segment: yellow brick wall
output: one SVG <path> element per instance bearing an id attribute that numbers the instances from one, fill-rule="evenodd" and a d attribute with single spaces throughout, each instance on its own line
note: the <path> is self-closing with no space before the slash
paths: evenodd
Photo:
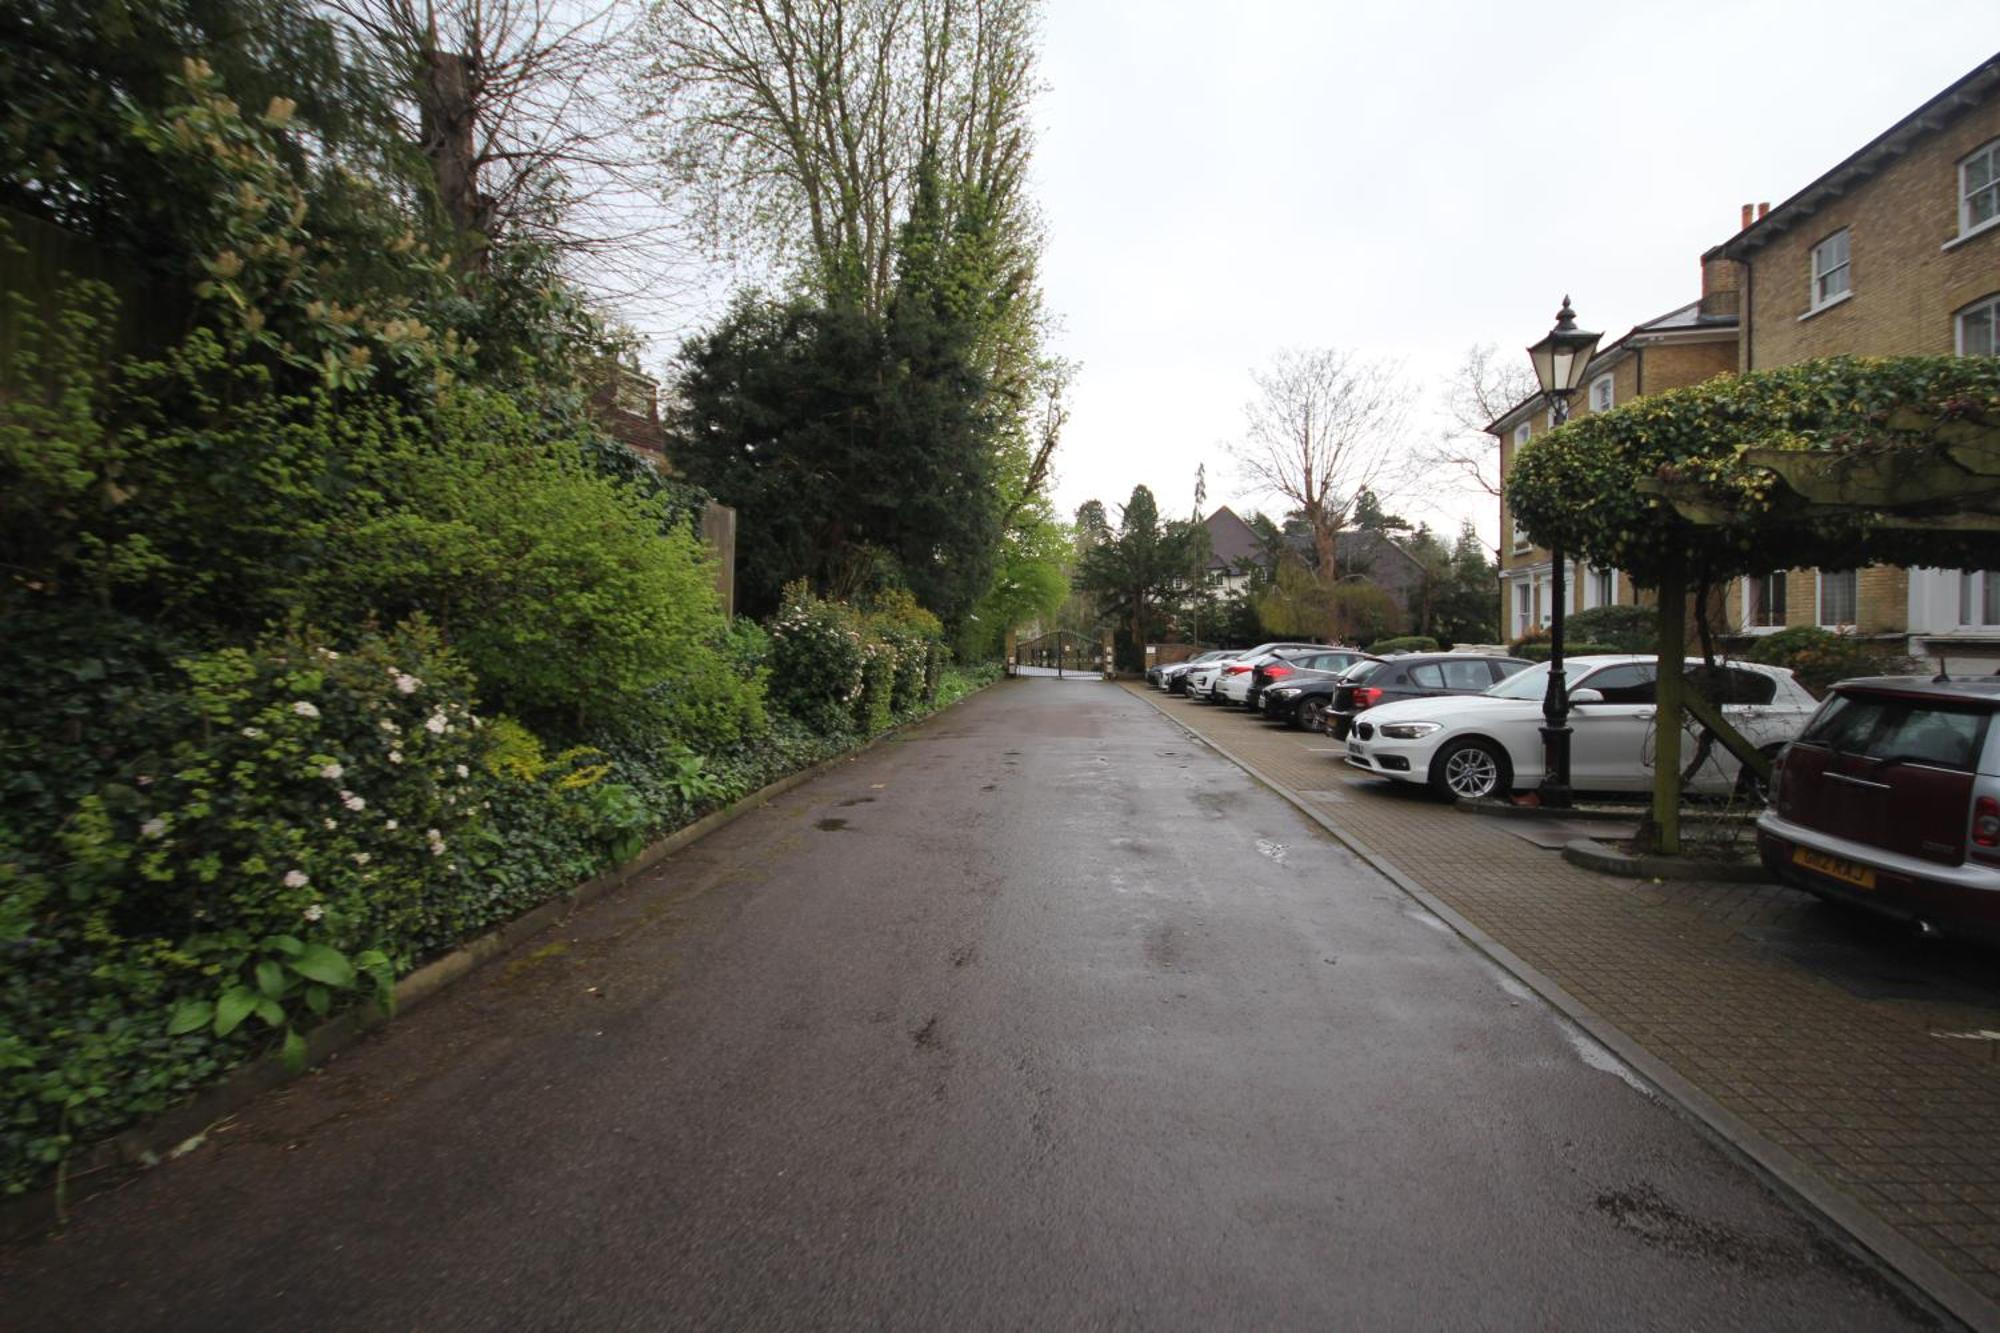
<path id="1" fill-rule="evenodd" d="M 1763 369 L 1829 355 L 1948 355 L 1954 352 L 1954 314 L 1967 304 L 2000 290 L 2000 228 L 1990 229 L 1949 250 L 1941 248 L 1958 235 L 1958 163 L 1969 153 L 2000 135 L 2000 96 L 1991 96 L 1876 174 L 1750 254 L 1746 266 L 1749 334 L 1741 347 L 1745 367 Z M 1851 297 L 1808 317 L 1811 248 L 1844 226 L 1850 230 Z"/>

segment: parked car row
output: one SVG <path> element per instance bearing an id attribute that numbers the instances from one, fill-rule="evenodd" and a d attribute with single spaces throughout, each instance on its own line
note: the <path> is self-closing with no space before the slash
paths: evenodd
<path id="1" fill-rule="evenodd" d="M 1820 703 L 1785 668 L 1734 661 L 1711 669 L 1690 658 L 1687 680 L 1774 763 L 1767 805 L 1757 819 L 1757 849 L 1768 874 L 1803 890 L 1932 930 L 2000 942 L 2000 691 L 2000 678 L 1884 677 L 1839 682 Z M 1323 731 L 1347 742 L 1342 755 L 1349 766 L 1393 781 L 1423 785 L 1449 799 L 1494 797 L 1534 787 L 1544 777 L 1543 706 L 1550 668 L 1507 657 L 1432 652 L 1379 658 L 1352 649 L 1273 643 L 1238 654 L 1216 652 L 1163 670 L 1160 686 L 1209 702 L 1242 704 L 1275 723 Z M 1651 788 L 1657 658 L 1629 654 L 1572 658 L 1567 662 L 1572 785 L 1581 792 L 1635 792 Z M 1762 792 L 1754 774 L 1718 745 L 1689 784 L 1698 793 Z"/>
<path id="2" fill-rule="evenodd" d="M 1344 742 L 1347 764 L 1389 780 L 1425 785 L 1445 798 L 1496 798 L 1538 786 L 1544 775 L 1543 705 L 1550 667 L 1511 657 L 1441 652 L 1376 657 L 1347 648 L 1272 643 L 1235 655 L 1207 654 L 1177 676 L 1190 699 L 1249 707 L 1271 721 L 1322 731 Z M 1622 654 L 1571 658 L 1567 664 L 1572 786 L 1581 791 L 1636 792 L 1651 788 L 1657 661 L 1648 655 Z M 1717 704 L 1739 732 L 1769 756 L 1803 731 L 1817 704 L 1786 668 L 1734 662 L 1709 669 L 1696 658 L 1686 664 L 1690 686 Z M 1712 747 L 1689 783 L 1695 792 L 1714 794 L 1758 790 L 1757 776 L 1724 747 Z"/>

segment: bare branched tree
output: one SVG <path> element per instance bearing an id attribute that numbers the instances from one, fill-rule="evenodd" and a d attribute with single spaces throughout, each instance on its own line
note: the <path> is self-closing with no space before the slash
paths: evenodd
<path id="1" fill-rule="evenodd" d="M 1487 434 L 1485 427 L 1539 391 L 1525 353 L 1500 354 L 1491 343 L 1471 346 L 1444 386 L 1440 403 L 1449 422 L 1438 439 L 1424 453 L 1424 462 L 1430 468 L 1457 474 L 1496 499 L 1500 496 L 1499 452 L 1493 437 Z"/>
<path id="2" fill-rule="evenodd" d="M 656 144 L 672 188 L 711 251 L 727 257 L 744 245 L 790 258 L 805 268 L 817 289 L 856 298 L 878 310 L 892 287 L 895 240 L 922 166 L 940 173 L 952 208 L 977 208 L 1018 263 L 1002 266 L 1030 279 L 1040 231 L 1026 195 L 1034 74 L 1036 0 L 660 0 L 649 27 L 649 91 L 659 110 Z"/>
<path id="3" fill-rule="evenodd" d="M 1232 450 L 1247 484 L 1262 492 L 1282 496 L 1300 511 L 1312 534 L 1320 578 L 1330 585 L 1338 580 L 1336 540 L 1363 491 L 1391 495 L 1400 483 L 1405 398 L 1395 367 L 1336 349 L 1281 351 L 1266 370 L 1251 372 L 1259 395 L 1246 406 L 1247 436 Z"/>
<path id="4" fill-rule="evenodd" d="M 644 14 L 637 0 L 323 0 L 346 26 L 358 49 L 381 62 L 402 94 L 406 132 L 431 168 L 441 206 L 456 228 L 493 244 L 527 242 L 548 246 L 567 260 L 575 277 L 613 302 L 658 287 L 675 260 L 673 233 L 652 189 L 650 164 L 630 90 L 640 53 L 635 31 Z"/>

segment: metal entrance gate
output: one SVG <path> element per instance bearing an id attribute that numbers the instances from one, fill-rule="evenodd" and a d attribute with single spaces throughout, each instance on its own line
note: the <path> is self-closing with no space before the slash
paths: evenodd
<path id="1" fill-rule="evenodd" d="M 1018 642 L 1009 668 L 1016 675 L 1083 676 L 1103 676 L 1106 668 L 1103 646 L 1099 640 L 1072 631 L 1054 631 L 1036 638 Z"/>

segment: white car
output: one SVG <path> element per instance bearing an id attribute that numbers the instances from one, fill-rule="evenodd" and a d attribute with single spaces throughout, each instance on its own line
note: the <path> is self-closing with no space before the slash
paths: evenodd
<path id="1" fill-rule="evenodd" d="M 1305 643 L 1275 642 L 1264 644 L 1217 660 L 1199 664 L 1186 672 L 1187 692 L 1190 698 L 1214 701 L 1226 697 L 1217 689 L 1224 680 L 1240 677 L 1234 701 L 1240 703 L 1248 691 L 1251 660 L 1278 650 L 1305 650 L 1325 646 Z"/>
<path id="2" fill-rule="evenodd" d="M 1483 694 L 1408 700 L 1376 706 L 1357 718 L 1347 740 L 1348 764 L 1386 778 L 1427 785 L 1448 799 L 1493 797 L 1536 786 L 1544 776 L 1542 704 L 1550 672 L 1546 663 L 1521 671 Z M 1604 655 L 1567 659 L 1565 669 L 1570 701 L 1571 786 L 1582 791 L 1643 791 L 1651 789 L 1657 659 L 1649 655 Z M 1688 660 L 1689 684 L 1720 703 L 1726 719 L 1760 750 L 1771 754 L 1800 734 L 1818 705 L 1788 669 L 1741 662 L 1718 664 L 1718 679 L 1700 685 L 1701 660 Z M 1734 756 L 1717 744 L 1691 784 L 1695 791 L 1725 793 L 1749 781 Z M 1692 721 L 1682 749 L 1684 762 L 1693 759 Z"/>

